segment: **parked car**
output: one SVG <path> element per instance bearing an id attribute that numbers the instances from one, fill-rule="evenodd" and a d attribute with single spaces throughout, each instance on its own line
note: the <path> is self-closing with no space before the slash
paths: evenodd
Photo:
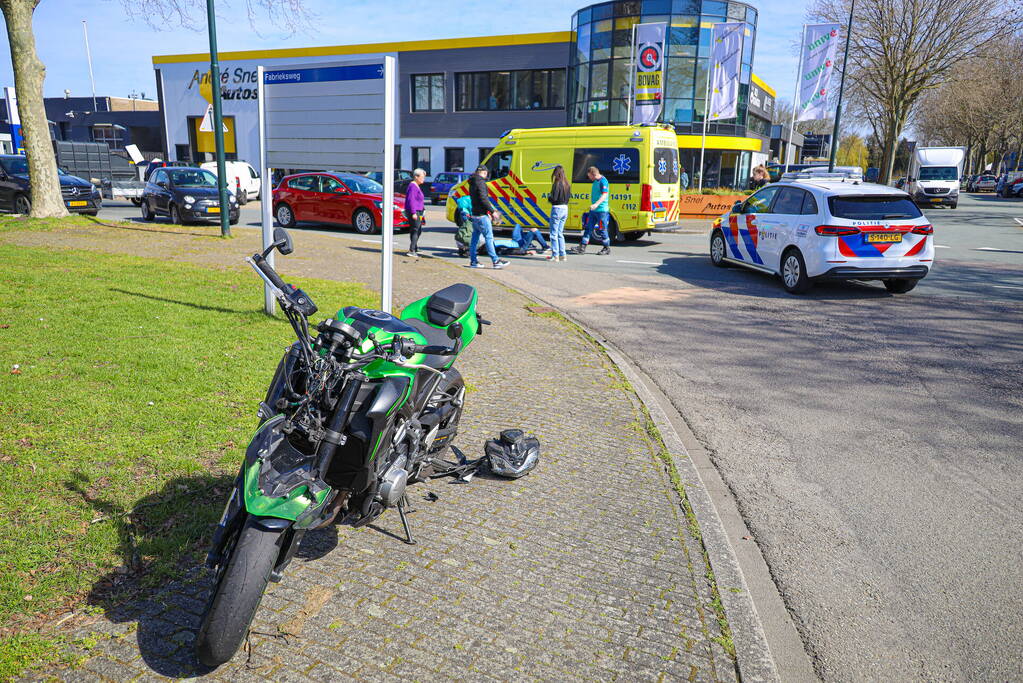
<path id="1" fill-rule="evenodd" d="M 150 176 L 142 196 L 141 211 L 143 220 L 152 221 L 158 216 L 168 215 L 172 223 L 186 225 L 197 222 L 219 221 L 222 210 L 216 176 L 204 168 L 183 167 L 160 167 L 155 169 Z M 237 224 L 240 215 L 236 197 L 229 189 L 229 220 L 232 225 Z"/>
<path id="2" fill-rule="evenodd" d="M 434 205 L 440 204 L 445 201 L 451 188 L 473 175 L 467 172 L 444 172 L 436 175 L 433 179 L 431 186 L 430 198 Z"/>
<path id="3" fill-rule="evenodd" d="M 16 213 L 27 214 L 31 211 L 32 202 L 27 157 L 22 155 L 0 155 L 0 210 Z M 68 211 L 95 216 L 103 204 L 99 189 L 87 180 L 66 173 L 58 167 L 58 178 L 61 189 L 61 194 Z"/>
<path id="4" fill-rule="evenodd" d="M 1001 196 L 1006 198 L 1019 197 L 1023 197 L 1023 175 L 1012 178 L 1012 173 L 1009 178 L 1005 183 L 1001 191 Z"/>
<path id="5" fill-rule="evenodd" d="M 973 192 L 990 191 L 994 191 L 997 183 L 997 179 L 994 175 L 988 174 L 981 174 L 970 179 L 968 191 Z"/>
<path id="6" fill-rule="evenodd" d="M 261 185 L 260 175 L 250 164 L 244 161 L 225 161 L 226 175 L 228 179 L 228 188 L 234 192 L 240 206 L 245 205 L 249 200 L 258 199 Z M 209 171 L 216 176 L 217 172 L 217 162 L 203 162 L 200 167 Z"/>
<path id="7" fill-rule="evenodd" d="M 394 185 L 394 193 L 404 195 L 407 188 L 412 179 L 412 171 L 403 169 L 399 169 L 394 172 L 395 176 Z M 383 172 L 375 171 L 364 174 L 382 185 L 383 179 Z M 425 198 L 431 196 L 432 188 L 432 184 L 428 181 L 426 181 L 420 186 Z"/>
<path id="8" fill-rule="evenodd" d="M 309 222 L 353 226 L 358 233 L 369 234 L 379 231 L 383 217 L 383 186 L 371 178 L 360 174 L 340 172 L 299 173 L 284 177 L 274 190 L 272 198 L 274 215 L 281 226 L 290 228 L 299 222 Z M 404 198 L 397 197 L 392 207 L 395 229 L 409 226 L 403 212 Z"/>

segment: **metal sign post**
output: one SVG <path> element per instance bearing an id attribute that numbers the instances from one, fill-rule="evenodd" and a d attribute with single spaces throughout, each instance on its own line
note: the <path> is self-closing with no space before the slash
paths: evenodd
<path id="1" fill-rule="evenodd" d="M 258 68 L 258 101 L 262 179 L 262 223 L 264 246 L 272 244 L 272 190 L 270 183 L 270 169 L 331 169 L 382 170 L 384 175 L 380 227 L 382 235 L 381 310 L 391 311 L 394 196 L 393 192 L 394 98 L 395 59 L 390 56 L 370 59 Z M 265 303 L 268 314 L 273 310 L 272 297 Z"/>
<path id="2" fill-rule="evenodd" d="M 261 175 L 260 182 L 261 220 L 263 250 L 273 243 L 272 232 L 273 223 L 272 210 L 272 203 L 271 170 L 267 166 L 267 158 L 265 140 L 264 67 L 260 66 L 257 69 L 257 102 L 260 158 L 259 165 Z M 264 309 L 267 315 L 274 316 L 276 302 L 268 284 L 264 283 Z M 275 263 L 274 258 L 275 252 L 271 251 L 265 258 L 272 269 Z"/>

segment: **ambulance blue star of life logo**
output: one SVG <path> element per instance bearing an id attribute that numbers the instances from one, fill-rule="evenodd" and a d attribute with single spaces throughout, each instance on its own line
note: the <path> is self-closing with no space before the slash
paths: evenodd
<path id="1" fill-rule="evenodd" d="M 673 160 L 673 164 L 674 174 L 677 175 L 679 174 L 679 162 L 677 158 Z"/>
<path id="2" fill-rule="evenodd" d="M 626 155 L 621 154 L 613 159 L 612 166 L 615 173 L 621 175 L 629 171 L 631 166 L 631 161 Z"/>
<path id="3" fill-rule="evenodd" d="M 662 175 L 666 174 L 667 170 L 667 164 L 666 159 L 662 158 L 658 160 L 658 172 Z"/>

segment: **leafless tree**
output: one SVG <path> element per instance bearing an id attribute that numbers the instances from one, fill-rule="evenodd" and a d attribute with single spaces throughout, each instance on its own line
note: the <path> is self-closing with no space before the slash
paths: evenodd
<path id="1" fill-rule="evenodd" d="M 989 46 L 1011 34 L 1019 25 L 1021 10 L 1019 2 L 993 2 L 989 0 L 857 0 L 852 29 L 846 85 L 847 96 L 861 116 L 866 118 L 879 141 L 882 152 L 880 181 L 890 181 L 894 164 L 897 143 L 922 95 L 946 82 L 955 66 L 980 54 Z M 812 19 L 846 23 L 850 0 L 815 0 L 809 12 Z"/>
<path id="2" fill-rule="evenodd" d="M 967 145 L 970 151 L 968 168 L 971 173 L 985 169 L 989 155 L 997 173 L 1010 152 L 1015 152 L 1016 164 L 1023 153 L 1023 83 L 1018 74 L 1023 73 L 1023 34 L 992 45 L 986 53 L 957 65 L 944 85 L 926 93 L 921 99 L 913 124 L 919 139 L 930 144 Z"/>
<path id="3" fill-rule="evenodd" d="M 41 0 L 0 0 L 0 5 L 6 24 L 24 143 L 29 169 L 32 202 L 31 215 L 37 217 L 51 217 L 68 215 L 61 194 L 44 104 L 43 91 L 45 68 L 37 53 L 32 23 L 33 13 Z M 129 15 L 143 19 L 151 26 L 158 28 L 181 26 L 199 28 L 205 26 L 205 3 L 201 0 L 121 0 Z M 242 0 L 251 26 L 256 29 L 262 16 L 268 26 L 291 32 L 309 23 L 310 15 L 301 0 Z M 230 11 L 229 3 L 221 1 L 224 11 Z"/>

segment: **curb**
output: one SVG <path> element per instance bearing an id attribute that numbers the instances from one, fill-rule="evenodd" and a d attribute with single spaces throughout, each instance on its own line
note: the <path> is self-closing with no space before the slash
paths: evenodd
<path id="1" fill-rule="evenodd" d="M 735 501 L 706 451 L 656 383 L 600 333 L 544 298 L 483 271 L 487 276 L 506 287 L 549 306 L 577 326 L 602 348 L 630 382 L 657 427 L 679 473 L 703 536 L 703 541 L 732 633 L 739 679 L 744 682 L 819 681 L 818 677 L 757 545 L 751 542 L 743 550 L 743 562 L 730 540 L 729 531 L 734 538 L 751 538 L 751 533 L 743 522 Z M 750 582 L 756 590 L 751 592 Z"/>

